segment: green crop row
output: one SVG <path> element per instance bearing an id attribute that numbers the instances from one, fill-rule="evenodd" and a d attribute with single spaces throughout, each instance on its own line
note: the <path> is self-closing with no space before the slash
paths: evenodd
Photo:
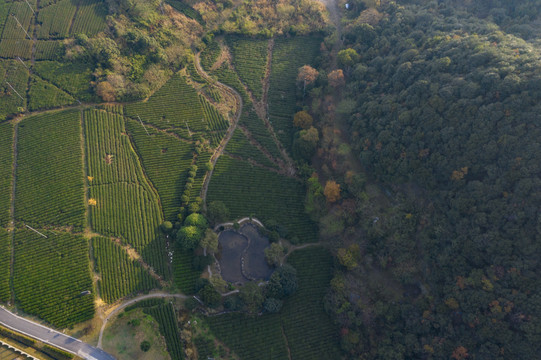
<path id="1" fill-rule="evenodd" d="M 92 71 L 88 63 L 78 62 L 62 63 L 54 61 L 37 61 L 33 68 L 40 77 L 50 82 L 71 95 L 77 100 L 84 101 L 91 101 L 95 100 L 95 95 L 93 95 L 90 86 L 92 78 Z"/>
<path id="2" fill-rule="evenodd" d="M 7 302 L 11 299 L 10 281 L 10 277 L 11 249 L 11 234 L 5 230 L 0 228 L 0 301 Z"/>
<path id="3" fill-rule="evenodd" d="M 88 249 L 88 243 L 84 238 L 64 233 L 53 235 L 46 239 L 29 230 L 17 230 L 15 234 L 15 257 L 14 262 L 13 285 L 16 299 L 22 310 L 29 314 L 38 316 L 53 325 L 62 328 L 90 319 L 94 316 L 94 295 L 84 293 L 93 290 L 89 264 Z"/>
<path id="4" fill-rule="evenodd" d="M 261 165 L 271 168 L 277 168 L 276 164 L 269 160 L 269 158 L 256 147 L 250 143 L 243 132 L 238 127 L 234 133 L 231 139 L 228 143 L 225 149 L 226 153 L 240 157 L 244 160 L 253 161 Z"/>
<path id="5" fill-rule="evenodd" d="M 72 96 L 53 85 L 43 80 L 36 76 L 32 76 L 29 91 L 29 110 L 31 111 L 54 108 L 66 105 L 73 104 L 75 101 Z"/>
<path id="6" fill-rule="evenodd" d="M 259 317 L 254 317 L 243 314 L 230 313 L 223 315 L 210 317 L 205 320 L 213 334 L 219 339 L 237 355 L 241 359 L 279 360 L 288 359 L 288 354 L 286 344 L 283 337 L 279 314 L 266 315 Z"/>
<path id="7" fill-rule="evenodd" d="M 100 275 L 99 285 L 100 289 L 100 294 L 105 302 L 111 303 L 135 292 L 142 291 L 147 291 L 158 286 L 157 281 L 137 262 L 129 258 L 128 254 L 118 245 L 109 239 L 101 237 L 92 238 L 93 254 L 96 261 L 96 270 Z"/>
<path id="8" fill-rule="evenodd" d="M 332 275 L 333 259 L 327 250 L 321 247 L 313 247 L 307 249 L 297 250 L 288 258 L 287 262 L 297 269 L 297 274 L 299 286 L 297 291 L 289 298 L 285 302 L 280 314 L 284 331 L 291 353 L 291 357 L 295 359 L 340 359 L 338 330 L 324 309 L 323 300 L 327 292 Z"/>
<path id="9" fill-rule="evenodd" d="M 69 36 L 70 26 L 77 10 L 77 6 L 73 0 L 60 0 L 54 4 L 40 10 L 38 14 L 38 22 L 40 25 L 37 35 L 39 39 L 60 38 L 65 38 Z"/>
<path id="10" fill-rule="evenodd" d="M 338 345 L 338 333 L 330 318 L 326 313 L 323 306 L 323 299 L 327 291 L 332 272 L 332 257 L 324 248 L 312 248 L 310 249 L 298 250 L 289 257 L 288 262 L 297 269 L 298 289 L 290 298 L 286 299 L 284 305 L 279 314 L 267 314 L 257 317 L 251 317 L 243 314 L 233 313 L 218 316 L 210 317 L 205 320 L 213 334 L 242 359 L 281 359 L 288 358 L 304 360 L 337 359 L 341 357 Z"/>
<path id="11" fill-rule="evenodd" d="M 17 182 L 15 198 L 15 216 L 17 220 L 33 226 L 74 226 L 79 229 L 83 227 L 85 210 L 83 173 L 80 118 L 79 112 L 74 110 L 50 113 L 33 116 L 24 120 L 19 124 L 18 137 Z"/>
<path id="12" fill-rule="evenodd" d="M 150 97 L 148 101 L 129 104 L 125 106 L 125 113 L 130 117 L 136 119 L 140 117 L 143 122 L 151 124 L 163 129 L 178 128 L 189 128 L 191 132 L 198 131 L 204 131 L 206 126 L 202 107 L 199 100 L 199 97 L 195 89 L 186 82 L 185 78 L 176 73 L 166 84 Z"/>
<path id="13" fill-rule="evenodd" d="M 4 227 L 8 224 L 10 212 L 11 187 L 12 181 L 13 146 L 13 128 L 11 124 L 7 122 L 0 123 L 0 227 Z"/>
<path id="14" fill-rule="evenodd" d="M 205 116 L 208 125 L 208 129 L 212 131 L 215 130 L 225 130 L 229 128 L 229 123 L 224 117 L 212 104 L 208 102 L 204 96 L 200 95 L 200 99 L 201 103 Z"/>
<path id="15" fill-rule="evenodd" d="M 172 360 L 184 360 L 184 353 L 177 321 L 177 317 L 172 304 L 168 303 L 166 304 L 148 308 L 144 308 L 144 312 L 155 318 L 159 325 L 160 332 L 164 337 L 166 342 L 167 348 Z"/>
<path id="16" fill-rule="evenodd" d="M 35 59 L 38 60 L 56 60 L 62 58 L 64 51 L 64 47 L 61 41 L 52 41 L 38 40 L 36 44 Z"/>
<path id="17" fill-rule="evenodd" d="M 87 149 L 88 179 L 90 187 L 90 194 L 89 201 L 91 222 L 94 230 L 105 235 L 120 237 L 133 246 L 146 261 L 160 274 L 167 277 L 168 272 L 167 268 L 164 241 L 159 232 L 159 226 L 163 220 L 157 195 L 150 185 L 146 178 L 138 158 L 127 135 L 123 117 L 117 114 L 108 113 L 102 110 L 89 110 L 84 113 L 85 134 Z"/>
<path id="18" fill-rule="evenodd" d="M 7 116 L 21 112 L 26 106 L 26 99 L 25 95 L 27 87 L 29 72 L 18 61 L 12 60 L 0 60 L 0 120 L 4 120 Z M 15 93 L 18 92 L 22 99 Z M 12 89 L 9 85 L 10 85 L 14 88 Z"/>
<path id="19" fill-rule="evenodd" d="M 78 10 L 72 24 L 70 36 L 72 36 L 81 33 L 91 36 L 107 29 L 106 18 L 108 11 L 106 4 L 102 1 L 98 0 L 81 0 L 79 6 Z"/>
<path id="20" fill-rule="evenodd" d="M 268 93 L 269 112 L 270 120 L 280 141 L 287 149 L 291 149 L 292 137 L 294 130 L 292 118 L 296 110 L 296 80 L 299 68 L 312 63 L 318 52 L 319 46 L 321 42 L 319 38 L 311 37 L 295 37 L 291 38 L 276 38 L 272 59 L 269 94 Z"/>
<path id="21" fill-rule="evenodd" d="M 217 60 L 218 59 L 221 52 L 221 48 L 217 42 L 213 40 L 208 44 L 206 48 L 202 51 L 200 61 L 201 59 L 201 65 L 205 70 L 209 71 L 212 66 Z"/>
<path id="22" fill-rule="evenodd" d="M 262 120 L 258 116 L 253 108 L 245 107 L 241 116 L 239 123 L 247 129 L 255 140 L 265 148 L 271 155 L 277 159 L 282 158 L 282 155 L 277 145 L 268 129 Z"/>
<path id="23" fill-rule="evenodd" d="M 10 38 L 8 39 L 2 39 L 0 42 L 0 57 L 7 58 L 15 58 L 19 57 L 23 59 L 31 59 L 32 41 L 22 38 L 20 39 L 16 38 L 14 39 Z"/>
<path id="24" fill-rule="evenodd" d="M 296 180 L 282 176 L 273 172 L 227 156 L 221 156 L 216 165 L 209 186 L 207 197 L 207 202 L 222 201 L 230 211 L 231 218 L 239 218 L 252 215 L 262 221 L 275 220 L 288 231 L 288 237 L 294 242 L 312 242 L 317 239 L 316 226 L 309 220 L 304 212 L 304 186 Z"/>
<path id="25" fill-rule="evenodd" d="M 194 255 L 192 251 L 184 250 L 177 246 L 174 251 L 172 264 L 174 284 L 185 294 L 193 294 L 195 291 L 195 281 L 201 276 L 201 271 L 197 271 L 193 269 L 192 262 Z"/>
<path id="26" fill-rule="evenodd" d="M 264 39 L 255 39 L 234 36 L 226 38 L 233 57 L 233 64 L 239 76 L 246 85 L 252 92 L 256 99 L 261 99 L 263 91 L 262 82 L 264 78 L 267 63 L 268 47 L 268 40 Z"/>
<path id="27" fill-rule="evenodd" d="M 181 205 L 181 196 L 187 177 L 187 169 L 191 165 L 193 158 L 193 144 L 182 141 L 170 135 L 148 128 L 149 136 L 139 121 L 128 120 L 126 124 L 128 130 L 133 140 L 136 150 L 140 157 L 146 174 L 157 189 L 160 198 L 165 220 L 174 221 Z"/>

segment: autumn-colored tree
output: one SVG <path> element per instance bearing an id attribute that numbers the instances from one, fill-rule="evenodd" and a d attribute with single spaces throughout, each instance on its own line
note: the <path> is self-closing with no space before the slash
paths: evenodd
<path id="1" fill-rule="evenodd" d="M 319 74 L 319 72 L 315 69 L 308 65 L 303 65 L 298 71 L 297 82 L 305 87 L 308 85 L 312 84 L 317 78 Z"/>
<path id="2" fill-rule="evenodd" d="M 303 110 L 296 113 L 294 116 L 293 122 L 296 127 L 304 129 L 308 129 L 312 126 L 313 120 L 312 116 L 307 112 Z"/>
<path id="3" fill-rule="evenodd" d="M 326 182 L 326 183 L 324 191 L 324 194 L 328 203 L 334 203 L 340 200 L 340 185 L 334 181 L 330 180 Z"/>
<path id="4" fill-rule="evenodd" d="M 100 96 L 104 101 L 109 102 L 115 101 L 116 97 L 115 96 L 115 90 L 113 86 L 108 82 L 106 81 L 102 81 L 97 84 L 96 92 L 98 96 Z"/>
<path id="5" fill-rule="evenodd" d="M 469 355 L 466 348 L 462 346 L 459 346 L 454 350 L 452 356 L 450 356 L 456 360 L 461 360 L 466 359 Z"/>
<path id="6" fill-rule="evenodd" d="M 341 69 L 337 69 L 339 70 L 335 70 L 328 74 L 328 80 L 330 85 L 335 88 L 341 87 L 345 85 L 345 80 L 343 72 Z"/>

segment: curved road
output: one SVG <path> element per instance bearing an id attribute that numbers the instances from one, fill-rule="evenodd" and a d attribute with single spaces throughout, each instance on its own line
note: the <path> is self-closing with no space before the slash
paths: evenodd
<path id="1" fill-rule="evenodd" d="M 114 357 L 102 350 L 94 347 L 77 339 L 18 316 L 0 306 L 0 323 L 4 326 L 27 336 L 48 344 L 59 348 L 88 360 L 114 360 Z"/>

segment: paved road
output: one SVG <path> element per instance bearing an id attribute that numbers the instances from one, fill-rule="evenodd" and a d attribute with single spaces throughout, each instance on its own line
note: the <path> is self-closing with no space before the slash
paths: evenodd
<path id="1" fill-rule="evenodd" d="M 43 342 L 62 349 L 88 360 L 114 360 L 115 358 L 106 352 L 72 337 L 20 317 L 16 315 L 4 308 L 0 306 L 0 323 L 4 326 L 11 329 Z"/>

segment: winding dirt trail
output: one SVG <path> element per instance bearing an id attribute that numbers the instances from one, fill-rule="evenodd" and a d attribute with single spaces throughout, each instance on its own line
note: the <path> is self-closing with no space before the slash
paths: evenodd
<path id="1" fill-rule="evenodd" d="M 242 113 L 243 103 L 242 98 L 238 92 L 232 88 L 211 78 L 202 68 L 200 62 L 200 51 L 195 56 L 195 67 L 200 76 L 204 78 L 208 82 L 234 97 L 236 105 L 236 113 L 232 120 L 230 125 L 225 135 L 216 149 L 210 160 L 212 168 L 205 177 L 201 191 L 201 197 L 203 200 L 203 208 L 206 208 L 206 197 L 210 180 L 212 176 L 214 168 L 218 159 L 223 153 L 226 146 L 232 137 L 234 132 L 238 125 Z"/>

